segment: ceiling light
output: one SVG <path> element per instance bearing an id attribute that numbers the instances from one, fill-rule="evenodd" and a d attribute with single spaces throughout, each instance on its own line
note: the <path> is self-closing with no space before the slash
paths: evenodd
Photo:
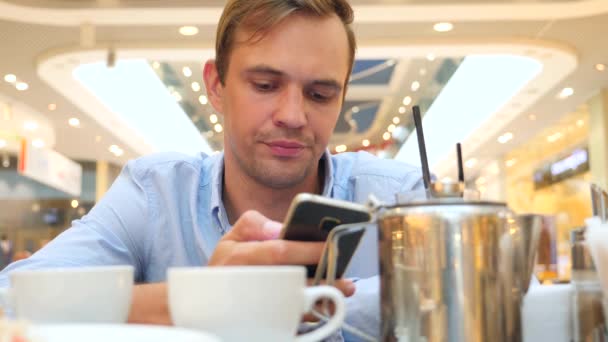
<path id="1" fill-rule="evenodd" d="M 189 67 L 185 66 L 187 67 L 183 67 L 182 71 L 184 76 L 187 77 L 191 77 L 192 75 L 192 71 Z"/>
<path id="2" fill-rule="evenodd" d="M 24 130 L 29 131 L 35 131 L 38 127 L 38 126 L 37 122 L 33 121 L 25 121 L 23 125 Z"/>
<path id="3" fill-rule="evenodd" d="M 440 22 L 435 24 L 434 23 L 433 29 L 438 32 L 449 32 L 449 31 L 453 30 L 453 24 L 449 22 Z"/>
<path id="4" fill-rule="evenodd" d="M 353 113 L 358 113 L 360 110 L 361 109 L 357 106 L 353 106 L 355 107 L 351 107 L 353 108 L 351 109 Z"/>
<path id="5" fill-rule="evenodd" d="M 213 114 L 211 114 L 209 118 L 210 122 L 214 124 L 218 122 L 218 119 L 217 115 Z"/>
<path id="6" fill-rule="evenodd" d="M 427 71 L 425 68 L 421 68 L 419 71 L 419 75 L 423 76 L 426 75 Z"/>
<path id="7" fill-rule="evenodd" d="M 370 145 L 370 141 L 368 139 L 364 139 L 362 142 L 362 146 L 367 147 Z"/>
<path id="8" fill-rule="evenodd" d="M 479 186 L 484 184 L 488 181 L 487 180 L 485 177 L 481 176 L 475 181 L 475 184 Z"/>
<path id="9" fill-rule="evenodd" d="M 393 123 L 396 125 L 400 123 L 400 121 L 399 117 L 394 117 L 393 119 Z"/>
<path id="10" fill-rule="evenodd" d="M 73 127 L 79 127 L 80 125 L 80 120 L 77 118 L 70 118 L 68 121 L 69 125 Z"/>
<path id="11" fill-rule="evenodd" d="M 536 120 L 536 115 L 532 114 L 531 114 L 528 116 L 529 120 L 534 121 Z"/>
<path id="12" fill-rule="evenodd" d="M 426 55 L 426 57 L 428 61 L 433 61 L 437 58 L 436 57 L 434 54 L 430 53 Z"/>
<path id="13" fill-rule="evenodd" d="M 580 119 L 578 120 L 577 120 L 576 124 L 578 127 L 582 127 L 584 124 L 584 120 Z"/>
<path id="14" fill-rule="evenodd" d="M 215 124 L 214 129 L 217 133 L 221 133 L 223 130 L 223 129 L 222 125 L 218 123 L 219 124 Z"/>
<path id="15" fill-rule="evenodd" d="M 201 89 L 201 87 L 199 83 L 197 82 L 192 82 L 191 87 L 194 92 L 199 92 Z"/>
<path id="16" fill-rule="evenodd" d="M 177 102 L 179 102 L 183 100 L 183 99 L 180 93 L 176 91 L 172 93 L 173 96 Z"/>
<path id="17" fill-rule="evenodd" d="M 345 145 L 339 145 L 335 147 L 335 151 L 338 153 L 341 153 L 346 151 L 347 150 L 347 146 Z"/>
<path id="18" fill-rule="evenodd" d="M 477 163 L 477 159 L 474 158 L 470 158 L 472 159 L 468 159 L 465 163 L 465 166 L 468 168 L 474 168 Z"/>
<path id="19" fill-rule="evenodd" d="M 34 139 L 32 142 L 32 146 L 34 146 L 36 148 L 43 148 L 45 145 L 44 141 L 41 139 Z"/>
<path id="20" fill-rule="evenodd" d="M 606 69 L 606 65 L 601 63 L 599 63 L 595 65 L 595 68 L 596 70 L 601 72 L 605 70 Z"/>
<path id="21" fill-rule="evenodd" d="M 78 200 L 75 200 L 75 199 L 71 201 L 71 207 L 75 209 L 78 208 L 79 204 Z"/>
<path id="22" fill-rule="evenodd" d="M 155 69 L 159 69 L 160 67 L 160 63 L 158 61 L 154 61 L 152 64 L 152 67 Z"/>
<path id="23" fill-rule="evenodd" d="M 185 36 L 192 36 L 198 34 L 199 30 L 197 27 L 193 26 L 183 26 L 179 28 L 179 33 Z"/>
<path id="24" fill-rule="evenodd" d="M 412 100 L 413 99 L 409 96 L 405 96 L 407 97 L 404 97 L 403 101 L 403 105 L 407 106 L 411 104 Z"/>
<path id="25" fill-rule="evenodd" d="M 505 164 L 507 167 L 511 167 L 515 165 L 517 163 L 517 159 L 513 158 L 514 159 L 510 159 L 505 162 Z"/>
<path id="26" fill-rule="evenodd" d="M 15 86 L 17 90 L 22 91 L 24 91 L 28 89 L 29 87 L 27 83 L 23 82 L 17 82 Z"/>
<path id="27" fill-rule="evenodd" d="M 387 132 L 386 131 L 383 135 L 383 139 L 386 141 L 388 141 L 391 137 L 391 133 Z"/>
<path id="28" fill-rule="evenodd" d="M 562 89 L 558 95 L 558 98 L 563 99 L 565 99 L 573 95 L 574 93 L 574 92 L 573 88 L 568 87 L 563 89 Z"/>
<path id="29" fill-rule="evenodd" d="M 398 110 L 400 114 L 404 114 L 406 112 L 406 108 L 402 106 L 398 108 L 400 109 Z"/>
<path id="30" fill-rule="evenodd" d="M 199 95 L 199 101 L 202 105 L 206 105 L 208 103 L 208 99 L 205 95 L 201 95 L 200 97 Z"/>
<path id="31" fill-rule="evenodd" d="M 95 137 L 95 141 L 98 143 L 102 140 L 102 137 L 98 135 L 98 136 Z"/>
<path id="32" fill-rule="evenodd" d="M 392 124 L 388 126 L 387 130 L 390 134 L 391 133 L 395 130 L 396 126 L 393 124 Z"/>
<path id="33" fill-rule="evenodd" d="M 563 137 L 563 134 L 560 132 L 558 132 L 548 136 L 547 139 L 548 142 L 551 143 L 555 142 Z"/>
<path id="34" fill-rule="evenodd" d="M 509 132 L 507 132 L 498 137 L 497 141 L 502 144 L 504 144 L 508 142 L 513 139 L 514 136 L 513 133 Z"/>
<path id="35" fill-rule="evenodd" d="M 0 148 L 3 148 L 7 146 L 7 144 L 6 140 L 2 139 L 0 139 Z"/>
<path id="36" fill-rule="evenodd" d="M 51 102 L 48 106 L 48 110 L 52 111 L 56 110 L 57 106 L 56 104 L 52 103 Z"/>
<path id="37" fill-rule="evenodd" d="M 116 145 L 112 145 L 109 147 L 109 151 L 115 155 L 117 157 L 119 157 L 123 155 L 125 151 L 118 146 Z"/>
<path id="38" fill-rule="evenodd" d="M 420 88 L 420 83 L 417 81 L 413 81 L 415 82 L 412 82 L 411 86 L 411 90 L 415 92 L 416 91 Z"/>
<path id="39" fill-rule="evenodd" d="M 4 76 L 4 80 L 9 83 L 15 83 L 17 81 L 17 77 L 13 74 L 7 74 Z"/>

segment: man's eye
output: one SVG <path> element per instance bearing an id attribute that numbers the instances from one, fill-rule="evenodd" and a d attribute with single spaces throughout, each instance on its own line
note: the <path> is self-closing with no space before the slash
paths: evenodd
<path id="1" fill-rule="evenodd" d="M 255 89 L 262 92 L 267 92 L 272 90 L 275 89 L 275 85 L 271 83 L 265 82 L 253 82 Z"/>
<path id="2" fill-rule="evenodd" d="M 314 101 L 319 102 L 321 103 L 330 101 L 334 96 L 336 92 L 330 91 L 318 91 L 310 90 L 308 94 L 309 98 L 310 98 Z"/>

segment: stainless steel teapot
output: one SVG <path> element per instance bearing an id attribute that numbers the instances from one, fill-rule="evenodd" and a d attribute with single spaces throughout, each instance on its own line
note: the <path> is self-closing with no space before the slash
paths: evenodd
<path id="1" fill-rule="evenodd" d="M 397 204 L 389 206 L 369 202 L 375 217 L 373 227 L 378 229 L 379 242 L 381 315 L 381 341 L 479 341 L 522 341 L 521 304 L 531 279 L 541 225 L 541 217 L 533 215 L 516 216 L 503 202 L 466 201 L 462 199 L 463 184 L 434 184 L 423 200 L 404 200 L 398 196 Z M 360 229 L 361 225 L 347 225 L 334 228 L 329 238 L 328 279 L 334 274 L 338 239 L 350 230 Z"/>

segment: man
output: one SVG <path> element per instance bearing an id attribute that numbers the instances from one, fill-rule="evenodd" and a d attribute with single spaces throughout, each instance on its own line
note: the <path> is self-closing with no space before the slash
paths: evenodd
<path id="1" fill-rule="evenodd" d="M 153 155 L 129 162 L 103 199 L 87 215 L 29 259 L 10 266 L 0 279 L 2 286 L 7 284 L 7 272 L 17 269 L 83 265 L 132 264 L 136 270 L 136 286 L 129 320 L 133 322 L 169 324 L 165 281 L 167 267 L 191 265 L 315 264 L 319 259 L 324 243 L 300 242 L 276 240 L 292 198 L 303 191 L 363 203 L 371 193 L 384 200 L 393 199 L 395 193 L 421 187 L 420 172 L 415 168 L 392 161 L 378 159 L 364 152 L 331 156 L 326 147 L 339 116 L 354 58 L 355 40 L 351 25 L 354 13 L 346 0 L 229 0 L 219 23 L 216 46 L 216 60 L 206 62 L 204 77 L 209 100 L 216 110 L 224 116 L 224 153 L 211 156 L 188 157 L 174 154 Z M 371 277 L 377 272 L 376 233 L 366 235 L 350 271 L 352 277 Z M 354 296 L 349 321 L 357 324 L 370 321 L 378 323 L 378 314 L 356 309 L 368 306 Z M 371 281 L 362 280 L 359 284 L 372 284 L 370 288 L 358 285 L 361 295 L 371 294 L 377 307 L 377 286 Z M 347 296 L 353 295 L 356 286 L 349 280 L 342 280 L 336 285 Z"/>

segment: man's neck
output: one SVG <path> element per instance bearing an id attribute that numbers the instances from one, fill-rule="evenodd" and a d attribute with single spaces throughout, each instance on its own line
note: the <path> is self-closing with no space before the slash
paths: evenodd
<path id="1" fill-rule="evenodd" d="M 298 194 L 304 192 L 321 194 L 323 186 L 322 182 L 324 173 L 319 166 L 322 163 L 317 163 L 317 171 L 295 187 L 283 189 L 273 189 L 257 182 L 239 169 L 237 165 L 225 161 L 224 170 L 222 198 L 230 224 L 233 224 L 246 210 L 255 210 L 272 220 L 282 222 L 294 197 Z"/>

